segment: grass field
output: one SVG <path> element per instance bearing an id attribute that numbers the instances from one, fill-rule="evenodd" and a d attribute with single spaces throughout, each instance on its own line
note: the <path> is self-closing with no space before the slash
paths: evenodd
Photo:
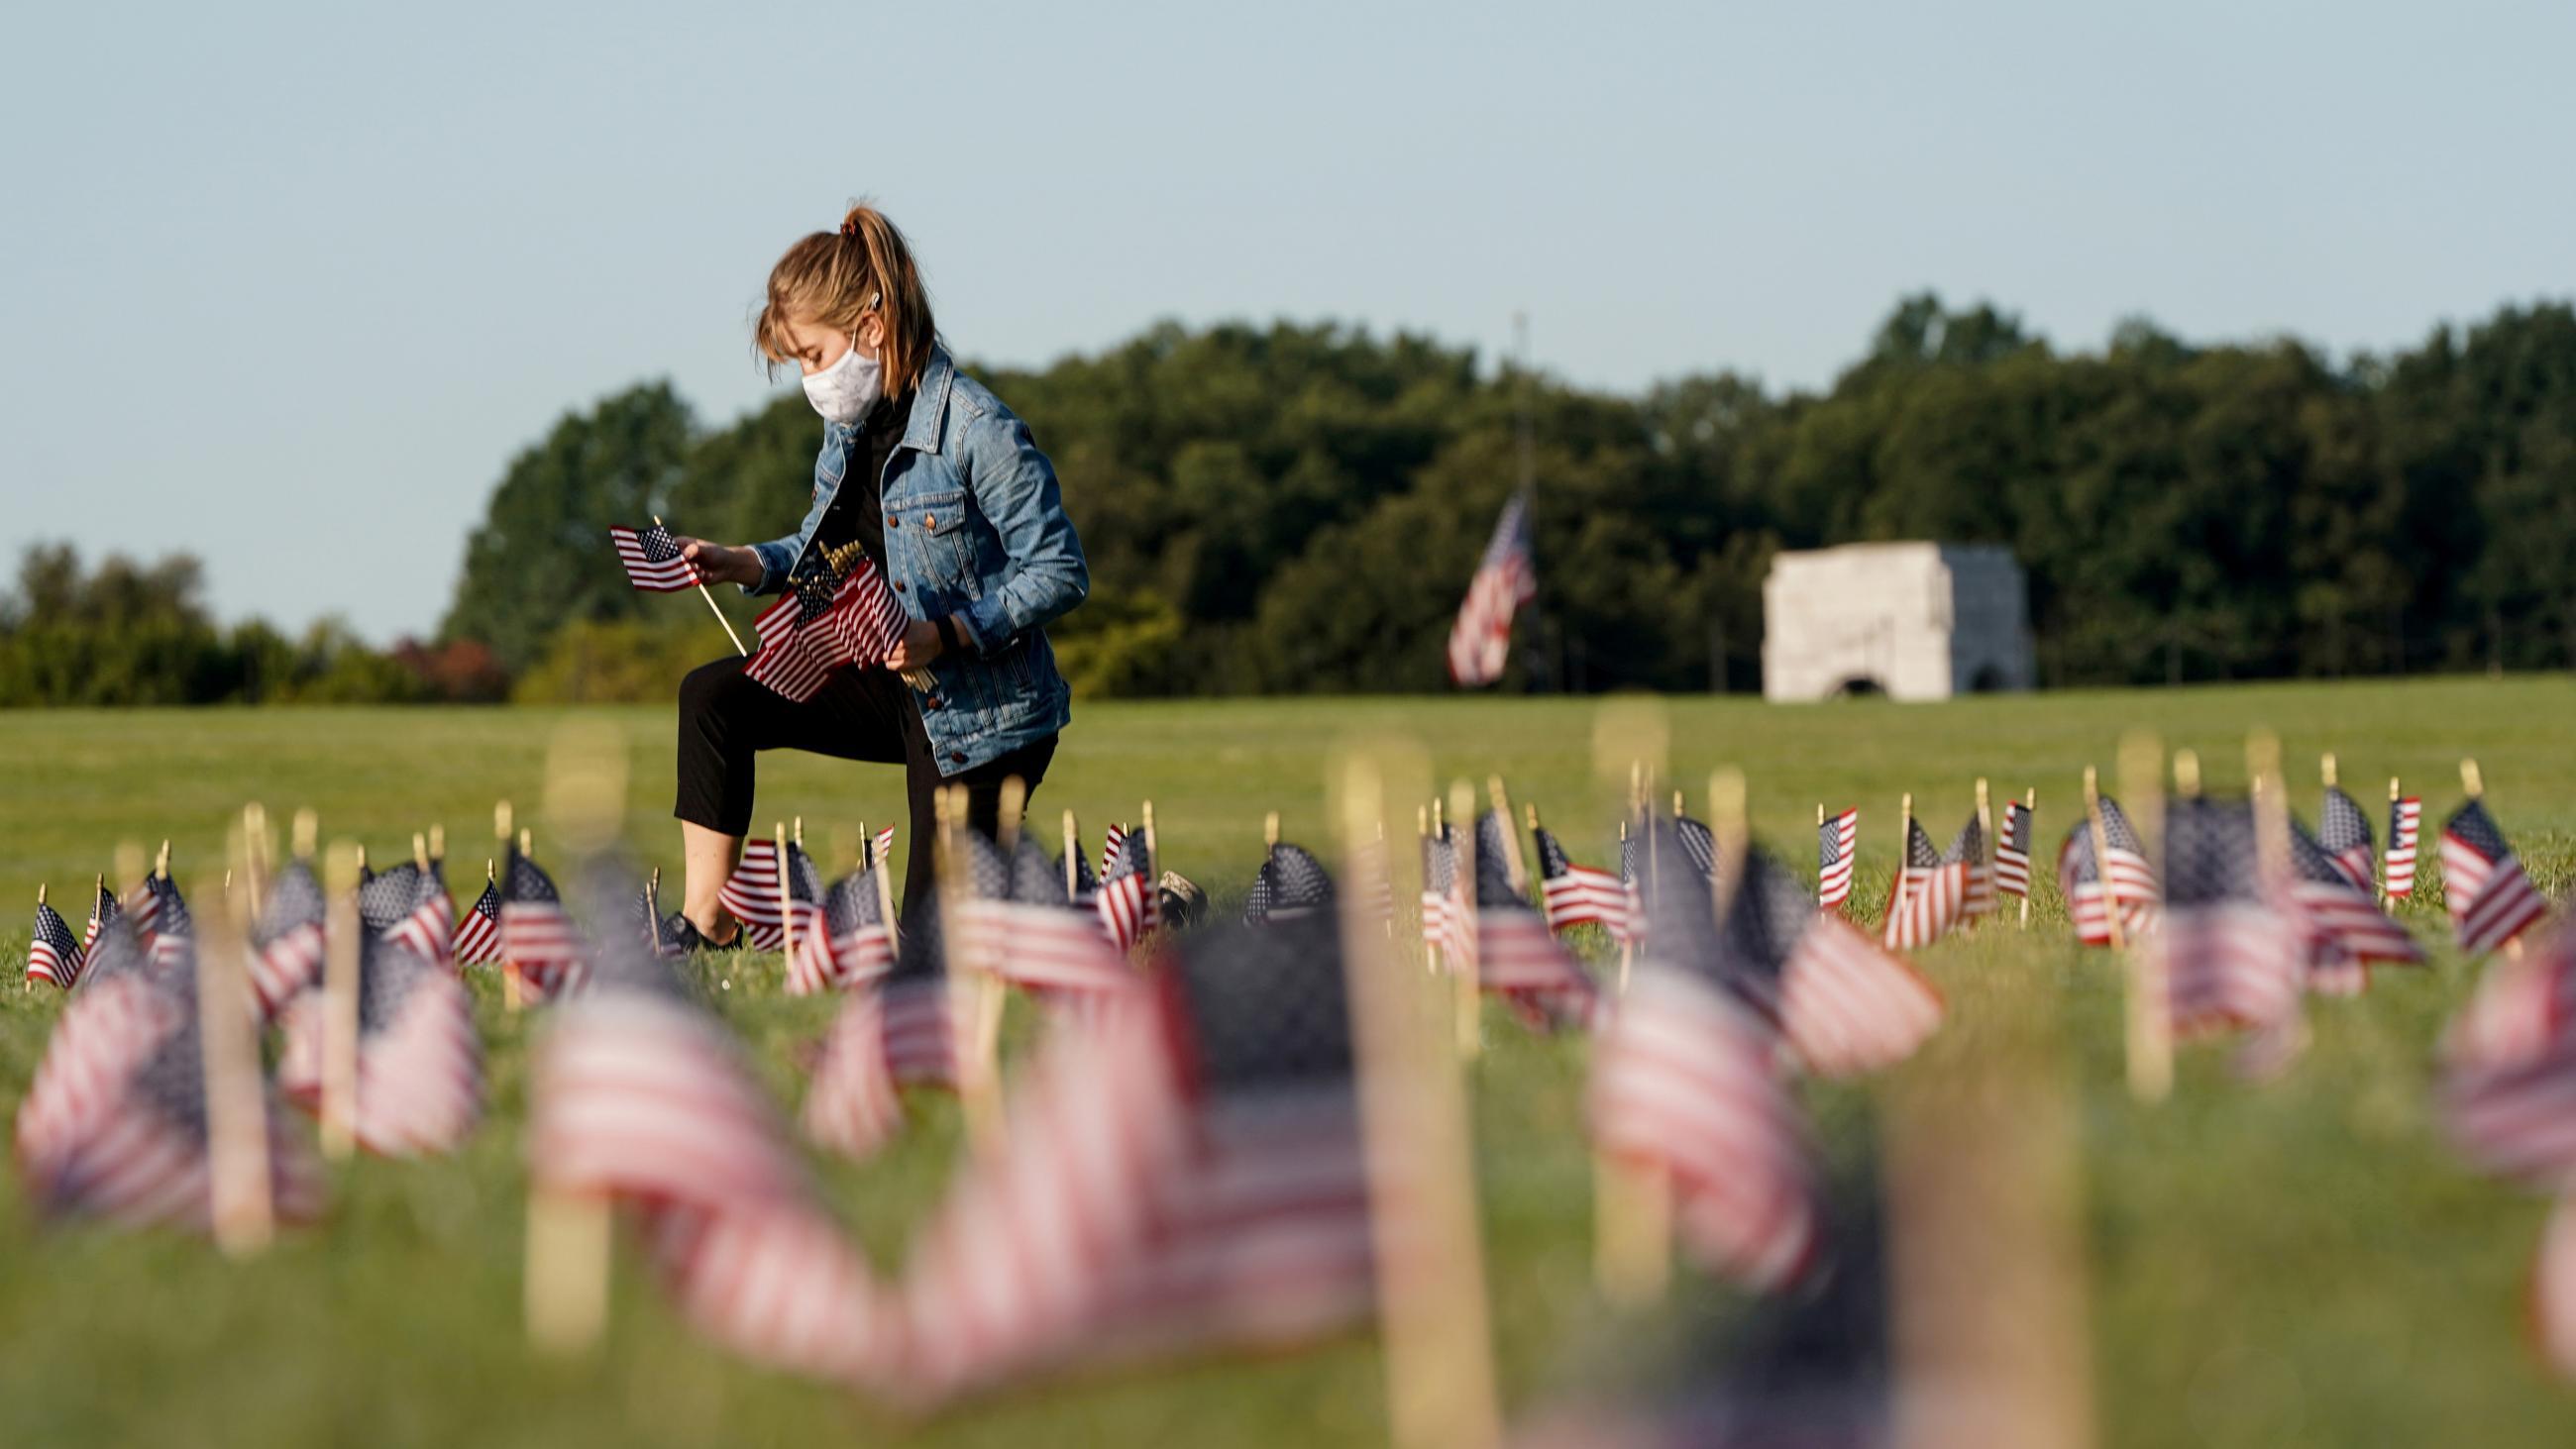
<path id="1" fill-rule="evenodd" d="M 2173 1099 L 2142 1110 L 2121 1089 L 2119 980 L 2105 956 L 2072 947 L 2046 886 L 2041 924 L 1943 945 L 1923 958 L 1952 1001 L 1950 1024 L 1918 1060 L 1876 1083 L 1806 1087 L 1845 1212 L 1864 1213 L 1885 1094 L 2048 1026 L 2052 1076 L 2073 1096 L 2095 1410 L 2107 1444 L 2563 1444 L 2576 1396 L 2545 1378 L 2522 1340 L 2524 1282 L 2545 1204 L 2462 1169 L 2426 1115 L 2430 1045 L 2474 975 L 2443 948 L 2432 972 L 2386 976 L 2361 1000 L 2311 1002 L 2316 1044 L 2285 1081 L 2255 1088 L 2231 1079 L 2217 1050 L 2187 1052 Z M 703 1349 L 634 1272 L 622 1273 L 610 1338 L 591 1361 L 532 1361 L 518 1319 L 525 1027 L 482 988 L 494 1113 L 461 1155 L 420 1164 L 361 1161 L 339 1171 L 329 1219 L 242 1266 L 191 1239 L 45 1224 L 0 1185 L 0 1443 L 749 1444 L 871 1441 L 903 1426 L 849 1395 L 760 1373 Z M 1973 778 L 2040 790 L 2042 846 L 2053 851 L 2087 761 L 2109 766 L 2120 731 L 2141 724 L 2202 752 L 2215 788 L 2242 778 L 2242 734 L 2257 723 L 2280 731 L 2302 813 L 2314 814 L 2313 755 L 2333 748 L 2366 805 L 2396 772 L 2427 798 L 2427 844 L 2456 794 L 2459 756 L 2481 758 L 2497 816 L 2553 897 L 2576 871 L 2576 685 L 2560 677 L 1985 698 L 1937 708 L 1869 704 L 1780 710 L 1734 700 L 1670 700 L 1674 776 L 1694 783 L 1722 761 L 1745 768 L 1759 837 L 1810 870 L 1815 803 L 1863 807 L 1862 899 L 1894 858 L 1898 794 L 1909 789 L 1942 839 L 1970 809 Z M 245 799 L 320 809 L 325 827 L 394 857 L 433 819 L 450 829 L 452 880 L 468 895 L 496 795 L 533 804 L 557 714 L 540 711 L 283 711 L 1 715 L 0 945 L 20 961 L 36 884 L 46 880 L 74 921 L 118 839 L 171 840 L 182 886 L 211 889 L 225 826 Z M 1610 802 L 1590 767 L 1593 704 L 1562 701 L 1302 700 L 1085 707 L 1037 802 L 1040 820 L 1073 807 L 1090 837 L 1152 795 L 1167 864 L 1234 899 L 1259 858 L 1261 812 L 1278 808 L 1291 839 L 1320 835 L 1325 759 L 1346 734 L 1398 732 L 1421 740 L 1441 777 L 1501 770 L 1587 860 L 1610 857 Z M 1641 1318 L 1613 1314 L 1591 1295 L 1581 1041 L 1532 1039 L 1497 1014 L 1473 1081 L 1480 1183 L 1502 1384 L 1514 1415 L 1617 1386 L 1671 1393 L 1718 1379 L 1741 1296 L 1686 1275 L 1668 1308 Z M 1036 1392 L 919 1425 L 924 1442 L 1212 1445 L 1371 1441 L 1384 1433 L 1375 1345 L 1362 1338 L 1298 1356 Z M 926 1097 L 897 1149 L 866 1169 L 821 1164 L 845 1221 L 890 1269 L 958 1151 L 955 1103 Z M 803 813 L 810 838 L 896 817 L 901 783 L 892 770 L 773 756 L 762 772 L 763 816 Z M 786 1102 L 802 1092 L 793 1052 L 821 1031 L 832 1006 L 778 995 L 776 961 L 745 961 L 719 1002 Z M 674 866 L 668 711 L 604 711 L 632 740 L 631 841 L 648 861 Z M 0 1001 L 0 1108 L 14 1113 L 60 1001 L 10 990 Z M 2441 935 L 2437 897 L 2407 911 L 2426 940 Z"/>

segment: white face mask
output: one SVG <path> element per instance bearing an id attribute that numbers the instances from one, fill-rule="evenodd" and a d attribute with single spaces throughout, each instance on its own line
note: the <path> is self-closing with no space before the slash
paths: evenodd
<path id="1" fill-rule="evenodd" d="M 802 379 L 804 390 L 815 410 L 828 421 L 852 426 L 862 420 L 882 395 L 883 376 L 880 358 L 863 355 L 853 338 L 853 345 L 833 364 Z"/>

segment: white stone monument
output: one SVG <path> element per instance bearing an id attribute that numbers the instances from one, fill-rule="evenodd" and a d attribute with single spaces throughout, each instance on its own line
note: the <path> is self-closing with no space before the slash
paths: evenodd
<path id="1" fill-rule="evenodd" d="M 1898 700 L 1940 700 L 1964 693 L 2029 690 L 2036 683 L 2033 647 L 2028 625 L 2024 576 L 2008 550 L 1999 546 L 1901 542 L 1851 545 L 1776 555 L 1765 583 L 1764 694 L 1772 701 L 1810 701 L 1846 694 L 1881 693 Z"/>

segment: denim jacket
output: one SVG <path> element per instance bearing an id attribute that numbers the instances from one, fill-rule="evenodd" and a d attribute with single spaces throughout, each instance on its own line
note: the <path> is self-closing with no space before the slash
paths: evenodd
<path id="1" fill-rule="evenodd" d="M 946 349 L 934 347 L 918 381 L 905 435 L 889 454 L 881 482 L 888 572 L 897 599 L 912 619 L 960 618 L 966 648 L 943 652 L 929 667 L 933 688 L 914 692 L 941 774 L 953 775 L 1047 736 L 1070 722 L 1070 692 L 1057 667 L 1043 627 L 1083 601 L 1090 583 L 1081 544 L 1065 512 L 1053 468 L 1023 423 L 983 385 L 958 373 Z M 853 458 L 864 458 L 858 426 L 827 422 L 810 509 L 794 535 L 754 545 L 764 570 L 753 594 L 779 592 L 845 480 Z"/>

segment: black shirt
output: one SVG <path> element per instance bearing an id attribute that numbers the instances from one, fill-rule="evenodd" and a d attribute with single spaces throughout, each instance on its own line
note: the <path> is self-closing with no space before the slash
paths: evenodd
<path id="1" fill-rule="evenodd" d="M 823 548 L 837 547 L 855 539 L 881 570 L 886 567 L 882 499 L 882 486 L 888 460 L 907 429 L 913 394 L 908 391 L 901 399 L 881 399 L 864 421 L 841 485 L 832 504 L 817 527 L 815 542 Z"/>

